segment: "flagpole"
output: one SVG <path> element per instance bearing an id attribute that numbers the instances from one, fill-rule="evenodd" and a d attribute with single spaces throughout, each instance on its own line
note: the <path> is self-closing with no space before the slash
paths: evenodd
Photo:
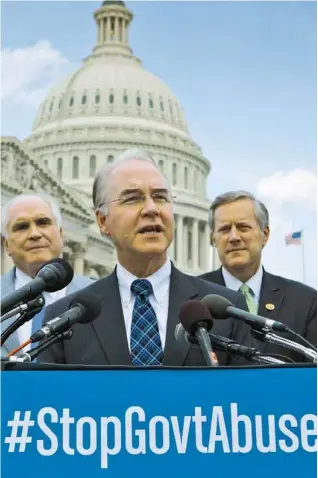
<path id="1" fill-rule="evenodd" d="M 303 283 L 305 283 L 305 261 L 304 244 L 304 232 L 302 229 L 301 234 L 301 241 L 302 257 L 302 261 L 303 279 Z"/>

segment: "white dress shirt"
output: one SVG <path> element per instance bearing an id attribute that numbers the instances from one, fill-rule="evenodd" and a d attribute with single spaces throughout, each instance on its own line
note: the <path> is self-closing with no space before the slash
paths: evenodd
<path id="1" fill-rule="evenodd" d="M 149 297 L 149 300 L 157 316 L 159 333 L 161 339 L 162 349 L 164 349 L 165 343 L 168 315 L 169 298 L 171 267 L 171 262 L 169 258 L 167 261 L 160 269 L 150 276 L 145 278 L 152 284 L 153 292 Z M 130 350 L 130 342 L 132 318 L 133 310 L 136 296 L 131 290 L 131 285 L 133 281 L 139 278 L 132 274 L 119 264 L 118 263 L 116 269 L 125 325 L 127 338 L 129 350 Z"/>
<path id="2" fill-rule="evenodd" d="M 261 265 L 258 270 L 246 283 L 247 286 L 249 286 L 253 293 L 255 302 L 259 305 L 260 296 L 262 280 L 263 276 L 263 268 Z M 238 291 L 243 283 L 239 279 L 235 277 L 231 274 L 222 266 L 222 272 L 225 284 L 226 287 L 236 291 Z"/>
<path id="3" fill-rule="evenodd" d="M 50 293 L 45 291 L 42 294 L 45 300 L 45 307 L 56 301 L 64 297 L 65 297 L 67 288 L 65 288 L 55 292 Z M 32 319 L 24 324 L 17 330 L 19 341 L 21 344 L 30 338 L 32 329 Z M 33 279 L 27 275 L 22 271 L 16 267 L 15 287 L 15 291 L 25 285 Z"/>

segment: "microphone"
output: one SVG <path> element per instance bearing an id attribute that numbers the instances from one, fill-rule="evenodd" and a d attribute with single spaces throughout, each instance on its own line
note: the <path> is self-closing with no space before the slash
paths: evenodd
<path id="1" fill-rule="evenodd" d="M 289 332 L 290 330 L 287 326 L 280 322 L 271 320 L 261 316 L 253 314 L 235 307 L 233 305 L 228 299 L 218 295 L 211 294 L 204 297 L 201 302 L 208 308 L 213 318 L 222 320 L 232 317 L 243 321 L 248 324 L 253 328 L 257 330 L 268 330 L 284 332 Z"/>
<path id="2" fill-rule="evenodd" d="M 257 330 L 252 330 L 251 332 L 253 337 L 263 342 L 269 343 L 273 343 L 280 346 L 288 349 L 297 352 L 305 357 L 313 363 L 317 363 L 317 352 L 302 345 L 296 342 L 290 340 L 284 337 L 278 336 L 269 332 L 268 333 Z"/>
<path id="3" fill-rule="evenodd" d="M 226 352 L 230 353 L 234 355 L 238 355 L 243 357 L 249 361 L 254 362 L 265 363 L 273 363 L 282 364 L 286 362 L 270 357 L 264 355 L 255 348 L 248 347 L 237 343 L 234 341 L 225 337 L 219 336 L 209 333 L 209 338 L 213 347 L 217 350 Z M 177 324 L 175 331 L 175 338 L 177 342 L 181 342 L 185 341 L 191 344 L 197 344 L 198 342 L 196 338 L 188 334 L 188 332 L 183 328 L 182 324 Z"/>
<path id="4" fill-rule="evenodd" d="M 66 340 L 70 340 L 74 332 L 70 329 L 63 332 L 53 336 L 43 342 L 35 348 L 24 353 L 18 356 L 14 355 L 8 356 L 1 356 L 1 361 L 8 363 L 20 363 L 31 362 L 48 347 L 58 342 Z"/>
<path id="5" fill-rule="evenodd" d="M 188 333 L 196 338 L 203 355 L 205 362 L 207 366 L 216 367 L 218 366 L 218 360 L 213 350 L 209 339 L 208 332 L 213 327 L 213 320 L 207 307 L 199 301 L 194 300 L 190 300 L 181 305 L 179 316 L 181 324 Z"/>
<path id="6" fill-rule="evenodd" d="M 59 316 L 49 321 L 40 329 L 30 336 L 30 342 L 33 343 L 39 341 L 70 329 L 76 323 L 84 324 L 95 320 L 101 311 L 101 307 L 99 298 L 93 294 L 89 292 L 80 291 L 73 300 L 70 305 L 70 309 Z"/>
<path id="7" fill-rule="evenodd" d="M 21 315 L 2 332 L 0 342 L 2 346 L 6 341 L 9 337 L 11 335 L 20 327 L 25 323 L 31 320 L 37 313 L 41 311 L 45 303 L 44 299 L 42 295 L 41 295 L 36 298 L 30 301 L 15 308 L 14 310 L 18 309 Z"/>
<path id="8" fill-rule="evenodd" d="M 70 283 L 73 278 L 74 273 L 72 268 L 66 260 L 58 258 L 56 258 L 45 263 L 38 272 L 35 278 L 29 282 L 29 283 L 3 298 L 1 302 L 1 315 L 5 314 L 18 304 L 35 298 L 44 291 L 53 292 L 63 289 Z M 1 321 L 6 320 L 1 318 Z"/>

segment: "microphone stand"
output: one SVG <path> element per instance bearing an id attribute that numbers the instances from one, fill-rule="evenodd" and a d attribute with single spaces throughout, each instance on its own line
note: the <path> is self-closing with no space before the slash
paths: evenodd
<path id="1" fill-rule="evenodd" d="M 263 364 L 283 364 L 287 363 L 283 361 L 282 360 L 264 355 L 257 355 L 253 357 L 252 356 L 252 361 L 257 362 Z"/>
<path id="2" fill-rule="evenodd" d="M 272 343 L 276 344 L 299 353 L 314 363 L 317 363 L 317 354 L 315 351 L 308 348 L 302 345 L 292 341 L 283 337 L 278 336 L 270 332 L 263 332 L 258 330 L 252 329 L 251 333 L 253 337 L 263 342 Z"/>
<path id="3" fill-rule="evenodd" d="M 19 313 L 21 314 L 30 310 L 35 306 L 43 306 L 44 304 L 44 299 L 42 295 L 39 295 L 38 297 L 25 303 L 20 304 L 15 307 L 14 308 L 3 315 L 0 320 L 1 323 L 7 320 L 13 316 Z"/>
<path id="4" fill-rule="evenodd" d="M 224 337 L 220 337 L 213 334 L 209 333 L 210 340 L 217 350 L 222 350 L 232 354 L 241 356 L 252 362 L 257 362 L 263 364 L 285 364 L 286 362 L 276 358 L 264 355 L 255 348 L 248 347 L 243 345 L 241 345 L 230 339 Z"/>
<path id="5" fill-rule="evenodd" d="M 0 342 L 2 346 L 11 334 L 15 332 L 20 326 L 29 321 L 39 312 L 40 312 L 43 307 L 45 302 L 43 296 L 41 295 L 36 298 L 30 301 L 17 307 L 13 310 L 23 307 L 23 311 L 21 316 L 16 319 L 1 335 L 1 340 Z M 11 311 L 7 313 L 11 313 Z"/>
<path id="6" fill-rule="evenodd" d="M 28 352 L 26 352 L 21 356 L 12 355 L 11 357 L 1 358 L 1 362 L 12 363 L 30 363 L 41 353 L 47 348 L 52 345 L 56 343 L 71 339 L 73 332 L 72 328 L 58 334 L 54 335 L 43 342 L 38 346 Z"/>

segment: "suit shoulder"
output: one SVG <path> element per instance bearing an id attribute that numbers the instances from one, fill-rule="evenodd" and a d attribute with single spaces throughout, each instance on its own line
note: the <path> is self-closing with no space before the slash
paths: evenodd
<path id="1" fill-rule="evenodd" d="M 80 278 L 85 279 L 80 285 L 77 281 L 77 289 L 69 293 L 64 297 L 49 305 L 48 309 L 52 310 L 54 308 L 55 314 L 58 310 L 59 313 L 63 312 L 68 309 L 71 302 L 75 299 L 79 298 L 83 294 L 87 295 L 91 293 L 91 294 L 96 295 L 96 291 L 103 287 L 107 279 L 108 278 L 103 278 L 97 281 L 88 278 L 83 276 L 76 276 L 76 279 Z"/>
<path id="2" fill-rule="evenodd" d="M 197 277 L 204 280 L 206 281 L 213 282 L 215 282 L 216 281 L 219 273 L 219 270 L 215 270 L 217 271 L 211 271 L 203 274 Z"/>
<path id="3" fill-rule="evenodd" d="M 282 289 L 286 291 L 286 293 L 299 293 L 314 296 L 317 294 L 317 290 L 314 288 L 298 281 L 297 281 L 280 276 L 272 274 L 265 272 L 265 275 L 268 281 L 272 283 L 276 283 Z"/>
<path id="4" fill-rule="evenodd" d="M 201 276 L 197 277 L 191 276 L 192 281 L 200 292 L 202 295 L 213 294 L 220 295 L 227 298 L 233 302 L 234 301 L 236 302 L 241 294 L 233 290 L 226 287 L 204 279 Z"/>
<path id="5" fill-rule="evenodd" d="M 89 285 L 95 282 L 96 282 L 96 280 L 88 277 L 87 276 L 75 275 L 74 276 L 73 281 L 77 284 L 81 285 L 81 287 L 84 287 Z"/>

